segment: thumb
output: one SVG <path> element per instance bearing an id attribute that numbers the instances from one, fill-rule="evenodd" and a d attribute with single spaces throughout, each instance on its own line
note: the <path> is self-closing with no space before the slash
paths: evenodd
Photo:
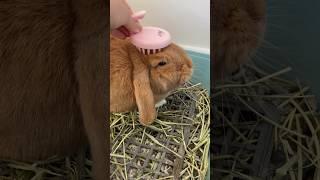
<path id="1" fill-rule="evenodd" d="M 142 29 L 142 27 L 140 23 L 138 22 L 140 21 L 135 20 L 131 18 L 130 18 L 129 22 L 124 26 L 129 30 L 130 34 L 134 34 L 140 32 Z"/>

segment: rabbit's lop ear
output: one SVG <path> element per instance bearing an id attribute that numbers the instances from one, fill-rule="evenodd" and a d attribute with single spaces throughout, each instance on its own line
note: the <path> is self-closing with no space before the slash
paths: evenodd
<path id="1" fill-rule="evenodd" d="M 143 70 L 145 71 L 139 72 L 140 73 L 134 75 L 133 86 L 134 84 L 134 91 L 135 97 L 139 112 L 140 123 L 144 125 L 150 125 L 155 120 L 156 116 L 156 111 L 155 107 L 154 96 L 152 90 L 150 86 L 149 75 L 147 70 Z"/>
<path id="2" fill-rule="evenodd" d="M 149 125 L 155 120 L 156 116 L 156 111 L 153 92 L 151 88 L 149 76 L 148 65 L 144 64 L 145 57 L 138 52 L 134 47 L 131 47 L 131 51 L 130 56 L 133 66 L 133 79 L 134 93 L 136 101 L 136 102 L 139 112 L 140 123 L 144 125 Z"/>

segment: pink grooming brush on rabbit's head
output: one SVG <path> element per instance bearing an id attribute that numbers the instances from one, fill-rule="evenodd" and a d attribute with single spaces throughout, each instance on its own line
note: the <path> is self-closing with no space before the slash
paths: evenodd
<path id="1" fill-rule="evenodd" d="M 163 29 L 156 27 L 146 26 L 142 28 L 142 29 L 139 33 L 133 34 L 129 34 L 125 27 L 119 27 L 116 33 L 121 33 L 126 36 L 131 38 L 130 39 L 131 43 L 142 53 L 146 55 L 153 54 L 159 52 L 164 48 L 171 44 L 171 37 L 169 32 Z M 132 17 L 134 20 L 138 21 L 142 19 L 146 13 L 146 11 L 140 11 L 138 12 L 133 14 Z"/>
<path id="2" fill-rule="evenodd" d="M 171 38 L 169 33 L 165 30 L 155 27 L 143 27 L 142 31 L 138 33 L 131 36 L 131 43 L 137 47 L 140 52 L 147 55 L 159 52 L 164 48 L 168 46 L 171 42 Z"/>

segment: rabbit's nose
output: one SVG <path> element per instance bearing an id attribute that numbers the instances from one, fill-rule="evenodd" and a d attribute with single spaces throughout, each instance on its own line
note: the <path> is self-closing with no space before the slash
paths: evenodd
<path id="1" fill-rule="evenodd" d="M 178 64 L 176 67 L 176 70 L 179 71 L 182 69 L 183 65 L 182 64 Z"/>

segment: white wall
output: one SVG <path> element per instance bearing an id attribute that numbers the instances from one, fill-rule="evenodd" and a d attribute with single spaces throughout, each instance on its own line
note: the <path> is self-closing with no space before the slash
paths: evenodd
<path id="1" fill-rule="evenodd" d="M 148 26 L 156 26 L 165 29 L 170 32 L 174 42 L 185 47 L 186 49 L 193 50 L 197 52 L 205 53 L 209 54 L 210 46 L 210 0 L 127 0 L 134 11 L 146 10 L 147 12 L 145 18 L 141 21 L 143 25 Z"/>

